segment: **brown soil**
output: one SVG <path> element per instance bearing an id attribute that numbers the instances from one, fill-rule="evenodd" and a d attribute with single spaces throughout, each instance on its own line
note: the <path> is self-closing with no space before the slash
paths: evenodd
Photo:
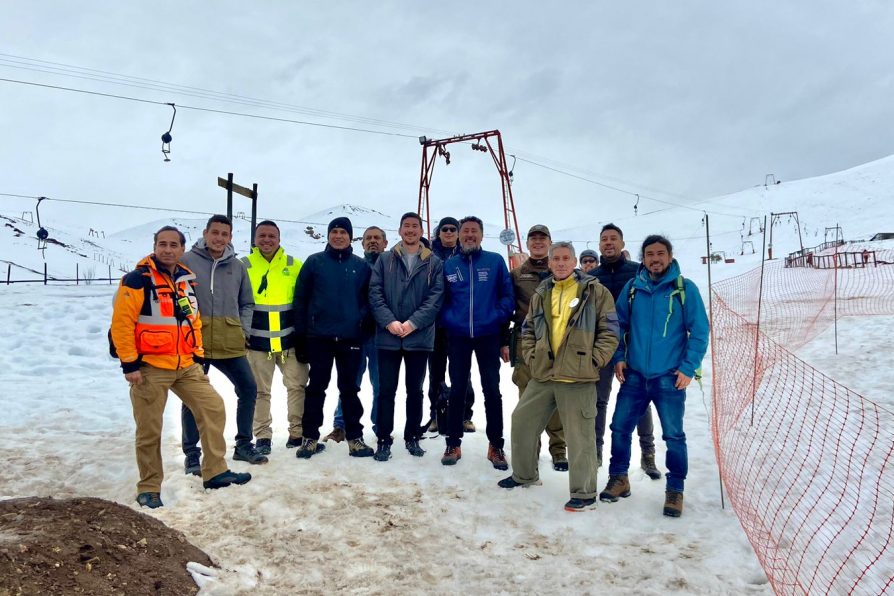
<path id="1" fill-rule="evenodd" d="M 212 563 L 206 554 L 188 542 L 182 534 L 153 518 L 116 503 L 96 498 L 58 499 L 31 497 L 0 501 L 0 596 L 24 594 L 86 594 L 109 595 L 161 594 L 170 595 L 195 594 L 199 590 L 186 568 L 187 562 L 192 561 L 211 567 Z"/>

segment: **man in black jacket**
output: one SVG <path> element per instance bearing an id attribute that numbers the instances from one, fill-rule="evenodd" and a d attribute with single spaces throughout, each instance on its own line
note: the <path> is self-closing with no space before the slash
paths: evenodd
<path id="1" fill-rule="evenodd" d="M 310 255 L 299 273 L 294 299 L 296 345 L 303 345 L 310 369 L 302 425 L 305 439 L 295 456 L 306 459 L 317 453 L 326 390 L 330 383 L 334 361 L 337 371 L 337 383 L 345 420 L 345 429 L 350 455 L 357 457 L 373 456 L 373 450 L 363 442 L 361 418 L 364 411 L 358 395 L 357 374 L 360 366 L 361 350 L 369 312 L 367 298 L 371 270 L 365 260 L 353 254 L 351 245 L 353 229 L 348 217 L 339 217 L 332 220 L 328 227 L 328 242 L 324 251 Z"/>
<path id="2" fill-rule="evenodd" d="M 636 275 L 640 263 L 627 260 L 624 255 L 624 243 L 622 230 L 611 222 L 601 229 L 599 246 L 601 254 L 599 267 L 589 272 L 594 276 L 609 290 L 616 303 L 625 284 Z M 597 467 L 601 467 L 608 402 L 610 397 L 614 376 L 613 367 L 611 363 L 601 369 L 597 390 L 596 436 L 597 444 Z M 655 449 L 651 406 L 647 408 L 637 425 L 641 449 L 641 466 L 648 476 L 654 480 L 661 479 L 661 474 L 655 465 Z"/>

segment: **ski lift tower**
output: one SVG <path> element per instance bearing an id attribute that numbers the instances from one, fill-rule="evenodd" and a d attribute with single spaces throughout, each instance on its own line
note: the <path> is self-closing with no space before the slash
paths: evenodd
<path id="1" fill-rule="evenodd" d="M 511 186 L 512 172 L 508 170 L 501 134 L 497 129 L 484 132 L 456 136 L 437 140 L 420 137 L 419 141 L 422 146 L 422 156 L 418 205 L 417 211 L 423 220 L 426 235 L 431 239 L 430 190 L 434 166 L 438 156 L 443 156 L 446 165 L 450 164 L 451 154 L 446 148 L 448 144 L 472 142 L 471 148 L 475 151 L 490 153 L 501 179 L 504 217 L 504 229 L 500 235 L 500 242 L 506 246 L 509 259 L 510 268 L 514 268 L 524 260 Z"/>

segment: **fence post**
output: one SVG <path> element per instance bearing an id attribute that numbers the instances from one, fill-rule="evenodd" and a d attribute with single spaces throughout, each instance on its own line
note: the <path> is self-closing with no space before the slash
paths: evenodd
<path id="1" fill-rule="evenodd" d="M 834 275 L 833 307 L 834 329 L 834 334 L 835 354 L 838 355 L 838 333 L 837 316 L 838 294 L 838 248 L 837 246 L 833 255 Z"/>
<path id="2" fill-rule="evenodd" d="M 766 215 L 764 221 L 764 235 L 763 239 L 764 247 L 762 251 L 762 256 L 761 271 L 759 287 L 757 315 L 755 331 L 755 345 L 753 371 L 751 413 L 750 425 L 753 427 L 756 396 L 758 369 L 758 361 L 760 325 L 760 321 L 762 301 L 762 289 L 764 276 L 766 240 Z"/>
<path id="3" fill-rule="evenodd" d="M 112 284 L 111 265 L 108 266 L 108 271 L 109 285 L 113 285 Z"/>
<path id="4" fill-rule="evenodd" d="M 47 285 L 47 265 L 45 262 L 44 264 L 43 281 L 44 285 Z"/>
<path id="5" fill-rule="evenodd" d="M 76 261 L 76 285 L 79 285 L 79 265 Z"/>
<path id="6" fill-rule="evenodd" d="M 7 279 L 7 285 L 10 285 L 11 273 L 11 267 L 12 267 L 11 263 L 8 264 Z"/>
<path id="7" fill-rule="evenodd" d="M 709 214 L 705 212 L 704 220 L 706 233 L 706 248 L 708 257 L 707 261 L 708 271 L 708 296 L 709 324 L 713 330 L 713 308 L 712 285 L 711 262 L 711 246 L 709 222 Z M 713 347 L 713 333 L 710 334 L 711 354 L 712 384 L 712 408 L 711 417 L 713 422 L 717 409 L 715 402 L 716 390 L 717 386 L 716 379 L 716 374 L 715 353 Z M 718 468 L 721 505 L 722 509 L 725 509 L 725 501 L 723 489 L 722 468 L 722 464 L 720 454 L 716 453 Z"/>

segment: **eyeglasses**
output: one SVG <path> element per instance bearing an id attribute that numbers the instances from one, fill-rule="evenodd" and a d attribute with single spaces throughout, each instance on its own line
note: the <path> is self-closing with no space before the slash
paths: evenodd
<path id="1" fill-rule="evenodd" d="M 452 226 L 444 226 L 446 227 L 441 227 L 440 230 L 442 232 L 449 233 L 453 233 L 457 232 L 457 228 Z"/>
<path id="2" fill-rule="evenodd" d="M 587 258 L 581 260 L 581 264 L 589 264 L 597 262 L 594 260 L 596 259 Z"/>

